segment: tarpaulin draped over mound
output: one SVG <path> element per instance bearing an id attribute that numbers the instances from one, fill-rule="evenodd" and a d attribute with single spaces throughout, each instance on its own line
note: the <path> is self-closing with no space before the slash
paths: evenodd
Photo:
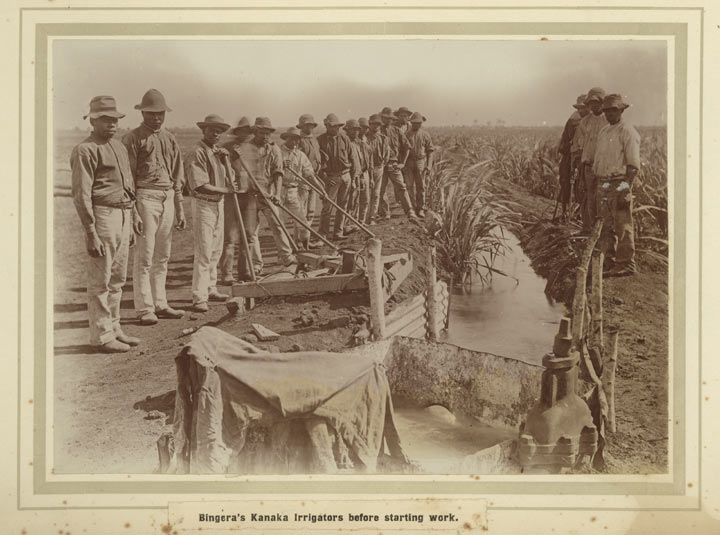
<path id="1" fill-rule="evenodd" d="M 178 381 L 174 426 L 176 471 L 183 473 L 224 473 L 321 471 L 326 472 L 352 467 L 364 471 L 375 471 L 379 455 L 384 454 L 384 442 L 390 456 L 399 463 L 407 463 L 394 422 L 389 386 L 381 356 L 321 352 L 268 353 L 216 328 L 205 326 L 195 333 L 176 358 Z"/>

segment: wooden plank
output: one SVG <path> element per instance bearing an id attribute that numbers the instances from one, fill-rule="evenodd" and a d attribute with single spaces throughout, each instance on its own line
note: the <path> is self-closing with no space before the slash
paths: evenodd
<path id="1" fill-rule="evenodd" d="M 253 331 L 256 335 L 260 341 L 274 341 L 279 339 L 280 335 L 258 323 L 252 323 L 251 326 Z"/>
<path id="2" fill-rule="evenodd" d="M 240 283 L 232 286 L 232 294 L 236 297 L 251 297 L 255 298 L 276 296 L 301 295 L 365 289 L 368 288 L 367 280 L 363 274 L 353 273 L 354 274 L 326 276 L 311 278 L 297 278 L 290 280 L 260 281 Z"/>
<path id="3" fill-rule="evenodd" d="M 323 255 L 312 253 L 305 251 L 299 251 L 296 255 L 298 262 L 317 268 L 326 268 L 334 270 L 340 266 L 341 262 L 341 257 L 336 255 Z"/>
<path id="4" fill-rule="evenodd" d="M 419 306 L 404 316 L 396 320 L 395 322 L 387 324 L 387 335 L 389 336 L 402 331 L 409 325 L 421 318 L 424 323 L 425 319 L 425 310 L 424 306 Z"/>
<path id="5" fill-rule="evenodd" d="M 424 296 L 422 294 L 414 297 L 403 302 L 394 309 L 391 313 L 387 315 L 387 324 L 395 321 L 423 304 L 424 300 Z"/>
<path id="6" fill-rule="evenodd" d="M 390 278 L 388 287 L 384 289 L 385 302 L 389 299 L 411 272 L 413 268 L 413 262 L 411 258 L 408 258 L 406 262 L 398 261 L 393 264 L 387 271 L 393 276 Z"/>

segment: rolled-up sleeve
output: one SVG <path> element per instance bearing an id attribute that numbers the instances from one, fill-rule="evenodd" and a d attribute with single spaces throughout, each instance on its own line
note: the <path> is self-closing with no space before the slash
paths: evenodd
<path id="1" fill-rule="evenodd" d="M 423 140 L 424 144 L 424 148 L 426 155 L 428 155 L 434 151 L 434 148 L 431 136 L 427 131 L 424 131 L 424 138 Z"/>
<path id="2" fill-rule="evenodd" d="M 182 201 L 182 193 L 185 183 L 185 179 L 184 170 L 181 151 L 179 145 L 173 135 L 172 141 L 171 172 L 171 179 L 173 182 L 173 188 L 177 197 L 178 195 Z"/>
<path id="3" fill-rule="evenodd" d="M 187 176 L 188 186 L 193 191 L 204 185 L 210 184 L 210 180 L 207 169 L 209 164 L 206 153 L 202 150 L 198 148 L 188 158 L 185 163 L 185 172 Z"/>
<path id="4" fill-rule="evenodd" d="M 74 204 L 82 224 L 87 232 L 95 231 L 95 221 L 92 204 L 92 189 L 94 177 L 94 172 L 97 162 L 92 152 L 86 148 L 80 146 L 74 148 L 71 154 L 70 162 L 72 174 L 72 192 Z"/>

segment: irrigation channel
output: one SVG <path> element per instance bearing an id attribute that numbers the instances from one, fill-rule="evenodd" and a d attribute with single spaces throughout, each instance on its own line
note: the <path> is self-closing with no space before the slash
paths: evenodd
<path id="1" fill-rule="evenodd" d="M 481 280 L 475 280 L 471 286 L 454 289 L 450 314 L 449 330 L 444 341 L 465 348 L 517 359 L 540 366 L 543 355 L 551 350 L 560 319 L 565 313 L 564 305 L 553 302 L 544 292 L 546 280 L 535 273 L 516 236 L 505 231 L 507 249 L 504 255 L 496 258 L 494 267 L 510 276 L 494 274 L 491 284 L 483 286 Z M 397 408 L 397 423 L 407 454 L 429 473 L 462 473 L 462 460 L 480 450 L 517 436 L 517 430 L 493 428 L 472 420 L 454 415 L 443 407 L 435 406 L 423 409 L 404 407 Z"/>

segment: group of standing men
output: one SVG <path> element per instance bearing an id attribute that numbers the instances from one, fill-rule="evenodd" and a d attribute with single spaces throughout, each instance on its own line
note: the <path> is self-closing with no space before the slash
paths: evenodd
<path id="1" fill-rule="evenodd" d="M 565 219 L 574 184 L 575 199 L 580 203 L 582 222 L 582 232 L 587 235 L 597 218 L 603 218 L 603 226 L 599 246 L 605 256 L 607 268 L 603 271 L 605 276 L 628 276 L 636 273 L 634 235 L 632 212 L 632 190 L 640 165 L 640 137 L 636 129 L 625 121 L 622 114 L 629 106 L 619 94 L 606 94 L 602 88 L 594 87 L 586 94 L 580 95 L 573 106 L 577 110 L 567 121 L 561 138 L 559 150 L 561 156 L 559 199 L 562 203 L 562 214 Z"/>
<path id="2" fill-rule="evenodd" d="M 142 123 L 123 137 L 122 142 L 113 139 L 122 117 L 112 96 L 93 97 L 88 115 L 92 128 L 91 135 L 74 148 L 71 157 L 73 201 L 86 234 L 86 247 L 89 254 L 87 292 L 91 344 L 104 352 L 126 352 L 141 341 L 124 333 L 120 325 L 120 300 L 126 277 L 129 247 L 135 243 L 133 271 L 134 305 L 140 324 L 153 325 L 163 318 L 182 318 L 183 312 L 169 306 L 165 290 L 173 229 L 186 229 L 183 190 L 190 191 L 194 251 L 192 285 L 193 311 L 207 312 L 209 301 L 224 301 L 228 296 L 218 291 L 218 280 L 222 285 L 252 279 L 264 269 L 258 235 L 261 212 L 272 230 L 280 264 L 289 265 L 296 262 L 294 251 L 323 245 L 309 237 L 317 200 L 321 197 L 320 234 L 325 240 L 340 239 L 353 230 L 343 212 L 352 213 L 359 222 L 370 224 L 391 217 L 386 195 L 387 182 L 392 183 L 396 198 L 411 221 L 424 215 L 425 185 L 432 162 L 433 145 L 429 134 L 420 128 L 426 118 L 403 107 L 394 112 L 388 107 L 366 119 L 341 121 L 332 112 L 324 119 L 325 132 L 316 138 L 312 131 L 318 126 L 310 114 L 301 115 L 296 126 L 282 132 L 280 146 L 269 140 L 274 130 L 269 118 L 259 116 L 252 125 L 244 116 L 234 129 L 215 113 L 196 123 L 203 136 L 183 158 L 175 137 L 162 127 L 169 108 L 161 92 L 150 88 L 136 107 L 142 114 Z M 278 205 L 296 220 L 294 235 L 289 234 L 279 215 Z M 229 129 L 234 138 L 220 146 L 220 136 Z"/>

